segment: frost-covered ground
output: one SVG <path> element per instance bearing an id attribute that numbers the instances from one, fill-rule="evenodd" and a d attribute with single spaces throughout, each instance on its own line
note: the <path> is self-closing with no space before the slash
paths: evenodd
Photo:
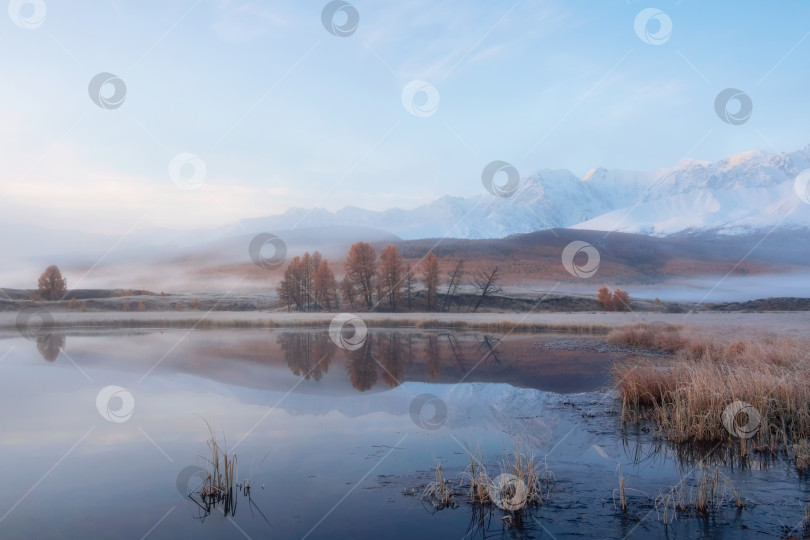
<path id="1" fill-rule="evenodd" d="M 725 313 L 711 312 L 699 312 L 691 314 L 657 313 L 576 312 L 572 313 L 486 313 L 468 314 L 444 313 L 361 313 L 357 315 L 365 321 L 379 325 L 386 321 L 392 321 L 398 326 L 415 326 L 426 321 L 435 321 L 450 326 L 454 323 L 466 323 L 472 326 L 500 323 L 544 326 L 548 325 L 616 327 L 629 324 L 657 322 L 696 326 L 702 328 L 717 327 L 726 333 L 772 332 L 806 338 L 810 324 L 810 312 Z M 55 324 L 73 326 L 125 326 L 131 321 L 134 326 L 144 326 L 152 323 L 155 327 L 177 325 L 192 327 L 198 321 L 212 322 L 224 326 L 238 326 L 239 321 L 257 326 L 277 327 L 310 325 L 317 326 L 327 326 L 337 313 L 296 313 L 259 311 L 245 312 L 202 311 L 162 312 L 51 312 Z M 0 317 L 0 333 L 16 332 L 18 312 L 1 312 Z"/>

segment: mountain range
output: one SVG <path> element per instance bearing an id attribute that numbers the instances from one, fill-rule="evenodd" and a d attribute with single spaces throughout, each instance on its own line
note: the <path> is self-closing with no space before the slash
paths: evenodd
<path id="1" fill-rule="evenodd" d="M 418 248 L 431 249 L 437 238 L 458 239 L 440 246 L 468 259 L 480 258 L 525 244 L 530 246 L 524 257 L 535 270 L 551 261 L 558 265 L 562 239 L 587 239 L 603 253 L 602 274 L 609 275 L 611 261 L 638 261 L 639 256 L 678 247 L 670 241 L 687 242 L 691 247 L 679 256 L 684 261 L 747 261 L 754 265 L 745 272 L 763 272 L 758 265 L 805 265 L 807 240 L 810 236 L 810 208 L 807 193 L 795 188 L 797 175 L 810 169 L 810 145 L 793 153 L 744 152 L 713 163 L 685 159 L 675 167 L 648 172 L 594 169 L 580 177 L 567 170 L 543 170 L 522 179 L 511 197 L 498 197 L 481 188 L 481 194 L 470 197 L 446 196 L 416 208 L 373 211 L 349 206 L 333 213 L 321 208 L 292 208 L 282 214 L 243 220 L 215 228 L 190 230 L 144 229 L 122 237 L 98 233 L 82 233 L 65 228 L 27 227 L 23 236 L 14 224 L 0 224 L 0 247 L 5 255 L 0 270 L 0 281 L 5 286 L 25 288 L 46 264 L 58 264 L 69 271 L 74 283 L 86 287 L 173 287 L 188 286 L 193 273 L 195 287 L 216 289 L 230 272 L 253 268 L 247 248 L 256 233 L 273 232 L 284 240 L 289 256 L 316 250 L 340 262 L 351 243 L 362 240 L 378 245 L 395 243 L 418 259 Z M 640 273 L 663 275 L 660 266 L 676 255 L 672 253 Z M 607 231 L 620 246 L 636 246 L 636 251 L 630 254 L 605 242 Z M 220 280 L 201 285 L 199 268 L 206 268 L 205 280 Z M 613 273 L 628 279 L 642 270 Z M 748 252 L 756 250 L 762 261 L 754 261 Z M 159 284 L 155 282 L 154 268 L 161 268 Z M 710 246 L 733 246 L 731 252 Z M 616 248 L 625 255 L 612 257 Z M 543 264 L 536 257 L 546 252 Z"/>
<path id="2" fill-rule="evenodd" d="M 405 239 L 448 237 L 473 239 L 494 238 L 552 228 L 570 228 L 638 233 L 656 236 L 711 231 L 721 234 L 745 234 L 774 227 L 810 227 L 810 206 L 797 196 L 794 183 L 797 174 L 810 167 L 810 149 L 809 145 L 797 152 L 773 154 L 761 151 L 751 151 L 727 157 L 715 163 L 686 159 L 674 167 L 647 172 L 624 171 L 596 168 L 579 177 L 567 170 L 542 170 L 522 179 L 514 196 L 502 198 L 485 193 L 471 197 L 444 196 L 430 203 L 408 210 L 396 208 L 383 211 L 372 211 L 350 206 L 334 212 L 319 208 L 311 209 L 293 208 L 282 214 L 242 221 L 239 225 L 242 230 L 280 231 L 298 228 L 357 226 L 381 229 Z"/>

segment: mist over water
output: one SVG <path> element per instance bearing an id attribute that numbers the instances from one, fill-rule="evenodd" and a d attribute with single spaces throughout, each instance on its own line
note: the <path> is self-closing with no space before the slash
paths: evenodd
<path id="1" fill-rule="evenodd" d="M 741 276 L 713 276 L 709 277 L 676 279 L 662 285 L 632 285 L 632 295 L 647 298 L 656 298 L 669 301 L 710 303 L 715 302 L 743 302 L 762 298 L 795 297 L 806 298 L 810 297 L 810 274 L 801 273 L 797 274 L 770 274 L 740 277 Z"/>

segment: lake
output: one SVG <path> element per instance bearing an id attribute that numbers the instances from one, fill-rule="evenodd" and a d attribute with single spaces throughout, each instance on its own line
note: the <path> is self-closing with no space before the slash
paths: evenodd
<path id="1" fill-rule="evenodd" d="M 810 488 L 785 458 L 729 461 L 721 448 L 684 451 L 661 442 L 643 427 L 621 427 L 610 369 L 628 353 L 604 346 L 598 337 L 544 334 L 499 334 L 373 328 L 360 344 L 322 330 L 200 330 L 66 331 L 27 339 L 13 334 L 0 339 L 2 426 L 0 537 L 7 538 L 401 538 L 601 538 L 802 536 Z M 542 505 L 525 508 L 517 518 L 495 506 L 482 509 L 467 503 L 456 486 L 470 459 L 466 448 L 481 446 L 484 465 L 494 478 L 517 441 L 552 473 Z M 250 495 L 235 489 L 235 513 L 225 516 L 218 505 L 209 512 L 189 496 L 210 468 L 209 425 L 220 447 L 238 457 L 236 484 L 250 479 Z M 680 513 L 665 526 L 660 496 L 697 485 L 702 460 L 710 472 L 728 479 L 747 504 L 739 511 L 725 481 L 718 490 L 716 503 L 707 516 Z M 453 507 L 438 509 L 420 497 L 438 461 L 456 493 Z M 616 508 L 620 474 L 627 482 L 627 513 Z"/>

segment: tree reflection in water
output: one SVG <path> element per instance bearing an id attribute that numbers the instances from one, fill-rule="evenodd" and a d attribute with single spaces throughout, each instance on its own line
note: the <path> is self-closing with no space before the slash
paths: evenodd
<path id="1" fill-rule="evenodd" d="M 325 332 L 314 333 L 310 332 L 282 332 L 278 338 L 278 342 L 281 346 L 286 361 L 291 371 L 298 376 L 303 376 L 306 380 L 313 379 L 318 382 L 328 370 L 336 349 Z"/>
<path id="2" fill-rule="evenodd" d="M 354 388 L 361 392 L 372 388 L 376 382 L 378 377 L 377 368 L 377 363 L 372 353 L 373 335 L 369 333 L 364 343 L 358 350 L 352 351 L 346 351 L 348 357 L 347 368 L 351 382 Z"/>
<path id="3" fill-rule="evenodd" d="M 318 381 L 327 373 L 335 354 L 345 361 L 346 369 L 352 386 L 361 393 L 370 390 L 375 384 L 382 383 L 390 388 L 395 388 L 407 380 L 433 380 L 465 375 L 474 368 L 486 369 L 495 366 L 497 370 L 506 363 L 500 355 L 501 339 L 497 337 L 470 335 L 460 338 L 453 333 L 421 332 L 403 332 L 379 330 L 369 331 L 364 342 L 356 350 L 347 350 L 335 344 L 326 331 L 282 331 L 277 338 L 289 369 L 297 376 Z"/>
<path id="4" fill-rule="evenodd" d="M 402 337 L 394 332 L 384 334 L 383 346 L 380 347 L 382 354 L 380 360 L 383 370 L 383 380 L 387 386 L 392 388 L 399 385 L 405 372 L 406 363 L 404 345 Z"/>
<path id="5" fill-rule="evenodd" d="M 48 335 L 37 338 L 37 349 L 44 359 L 50 362 L 54 362 L 59 355 L 61 351 L 65 346 L 66 340 L 66 336 L 63 334 L 48 334 Z"/>
<path id="6" fill-rule="evenodd" d="M 379 332 L 369 332 L 361 347 L 355 350 L 342 350 L 346 358 L 346 367 L 352 386 L 360 392 L 368 391 L 380 380 L 391 389 L 403 383 L 407 371 L 413 364 L 414 347 L 413 342 L 414 336 L 395 332 Z M 333 343 L 326 332 L 281 332 L 277 338 L 288 366 L 294 375 L 318 381 L 326 374 L 335 354 L 340 348 Z M 423 351 L 427 376 L 432 379 L 439 377 L 441 370 L 441 344 L 439 335 L 431 333 L 423 338 Z M 454 350 L 456 360 L 463 365 L 463 356 Z"/>
<path id="7" fill-rule="evenodd" d="M 437 335 L 432 334 L 428 336 L 427 343 L 426 372 L 429 377 L 433 379 L 439 377 L 441 370 L 440 345 L 439 344 Z"/>

